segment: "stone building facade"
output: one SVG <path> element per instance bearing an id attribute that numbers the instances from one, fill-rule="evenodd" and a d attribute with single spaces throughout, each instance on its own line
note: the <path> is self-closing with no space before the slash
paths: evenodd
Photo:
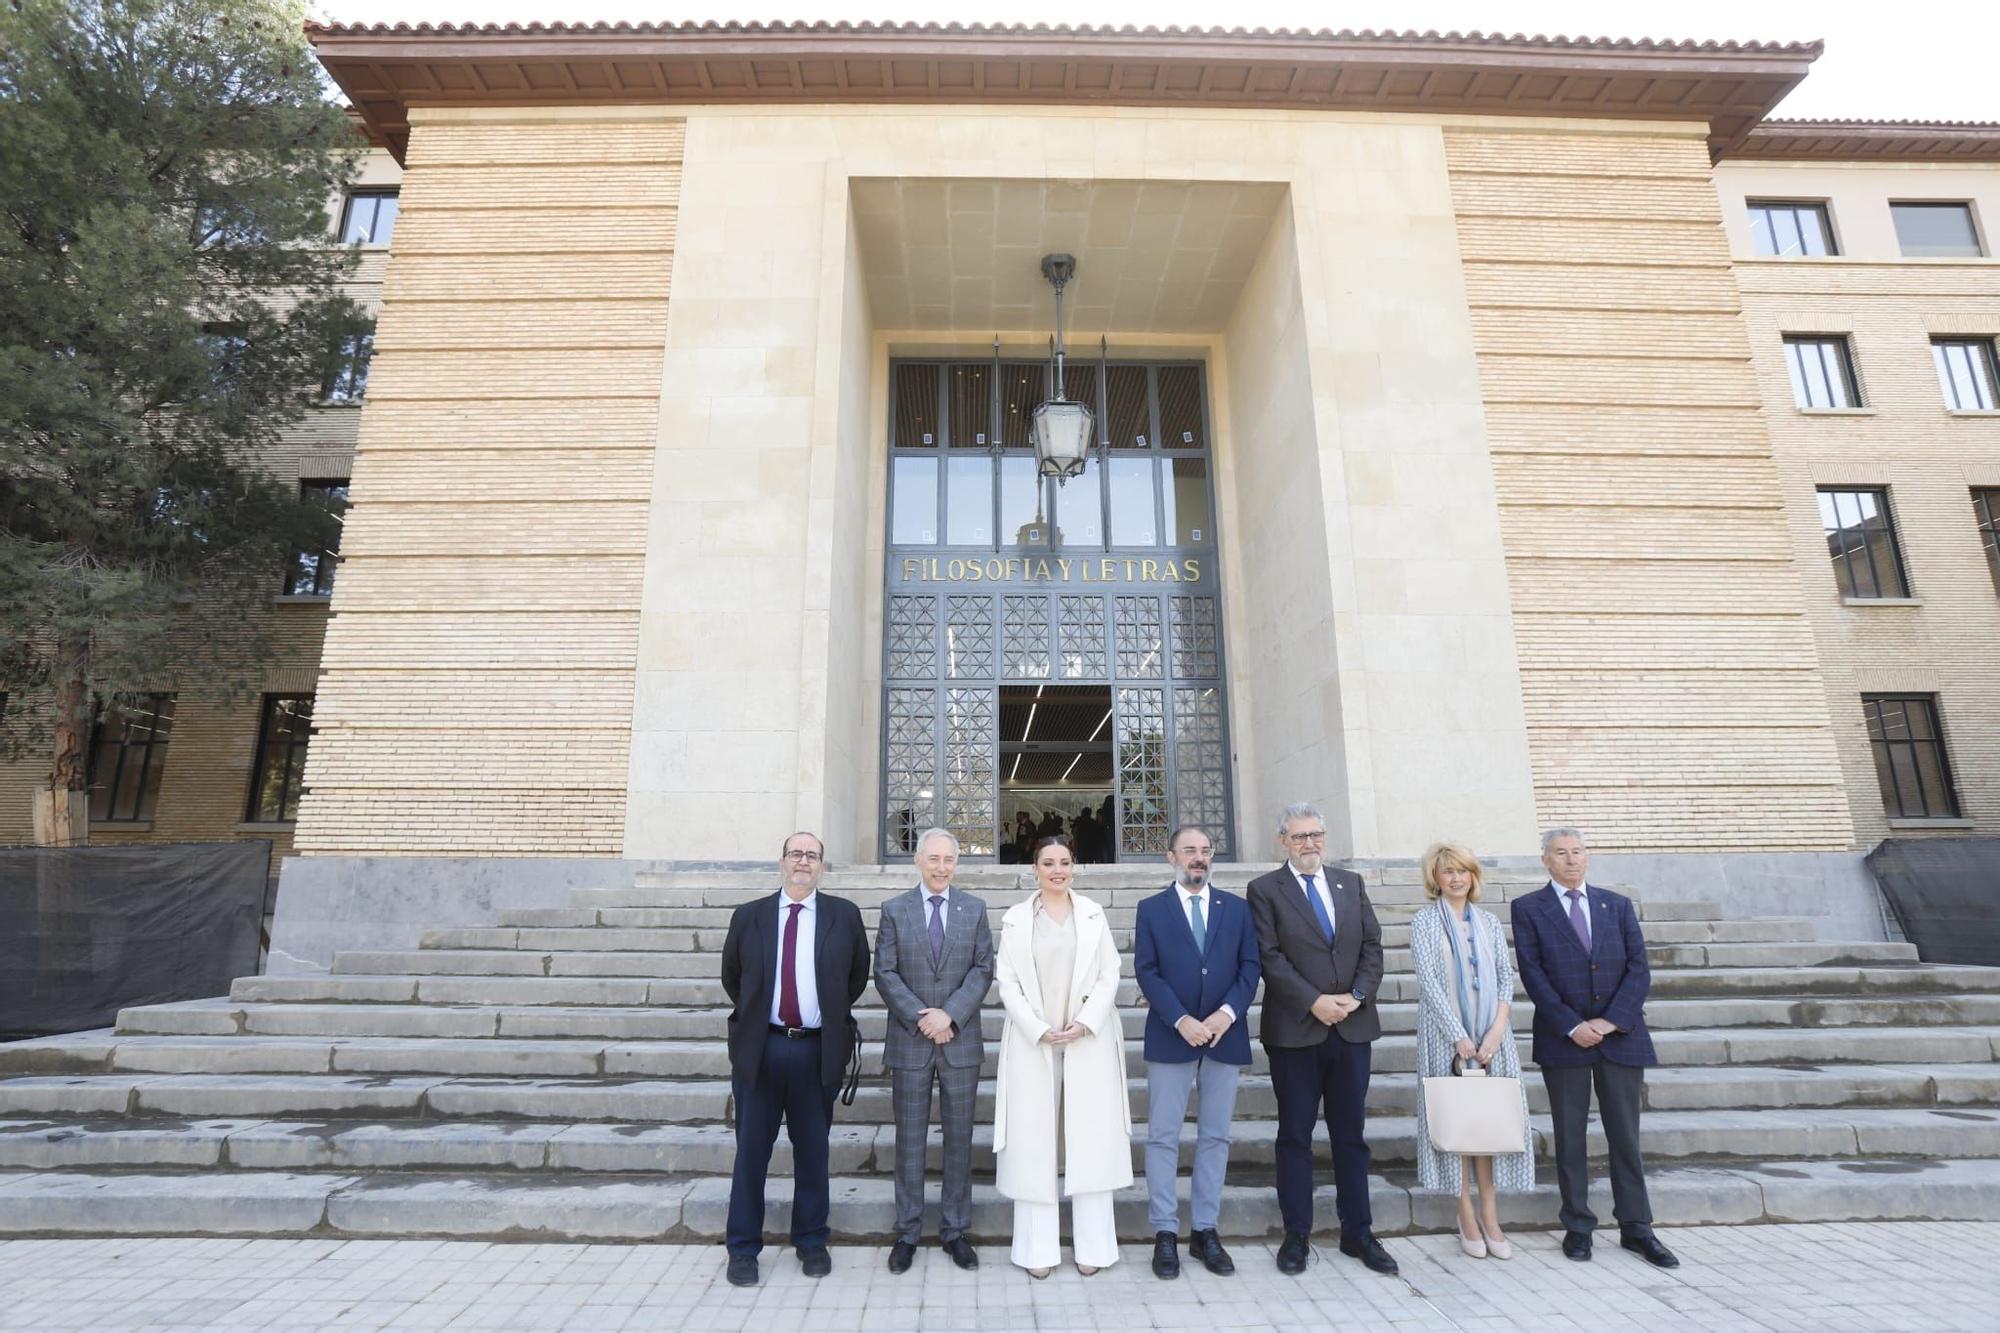
<path id="1" fill-rule="evenodd" d="M 381 144 L 367 178 L 401 191 L 380 309 L 365 409 L 323 412 L 292 466 L 325 472 L 351 455 L 352 494 L 330 624 L 316 605 L 285 687 L 316 672 L 313 734 L 285 883 L 314 912 L 353 911 L 385 866 L 428 862 L 426 896 L 527 905 L 625 863 L 760 861 L 788 829 L 817 828 L 842 861 L 893 861 L 908 824 L 942 822 L 997 852 L 1039 707 L 1105 719 L 1055 754 L 1103 779 L 1128 854 L 1179 817 L 1219 823 L 1244 860 L 1266 857 L 1271 810 L 1314 798 L 1343 857 L 1404 858 L 1446 835 L 1498 856 L 1530 854 L 1539 825 L 1575 822 L 1634 873 L 1702 872 L 1751 852 L 1770 873 L 1745 893 L 1855 884 L 1857 855 L 1883 837 L 2000 831 L 1999 569 L 2000 419 L 1991 401 L 2000 280 L 1986 230 L 2000 214 L 2000 127 L 1814 125 L 1766 120 L 1817 46 L 889 27 L 315 28 L 319 54 Z M 1116 382 L 1139 386 L 1138 428 L 1103 451 L 1103 533 L 1079 546 L 997 522 L 975 543 L 904 529 L 903 476 L 964 478 L 1008 514 L 1010 377 L 1037 375 L 1053 322 L 1040 257 L 1076 255 L 1066 331 L 1111 419 Z M 178 720 L 152 836 L 223 831 L 236 771 L 243 727 Z M 1822 408 L 1794 394 L 1804 355 L 1847 357 L 1852 404 Z M 1148 477 L 1146 542 L 1117 538 L 1126 480 Z M 1169 386 L 1192 383 L 1201 409 L 1169 440 Z M 1147 575 L 1189 557 L 1209 566 L 1193 590 Z M 1170 531 L 1172 505 L 1200 502 L 1209 528 Z M 1773 239 L 1821 217 L 1831 245 Z M 996 435 L 958 448 L 989 407 Z M 944 434 L 920 429 L 935 393 Z"/>

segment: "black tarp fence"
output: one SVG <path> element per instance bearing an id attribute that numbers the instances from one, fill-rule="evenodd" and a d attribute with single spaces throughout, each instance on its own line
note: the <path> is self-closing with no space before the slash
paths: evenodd
<path id="1" fill-rule="evenodd" d="M 1905 936 L 1926 963 L 2000 965 L 2000 838 L 1891 839 L 1886 840 L 1865 858 Z"/>
<path id="2" fill-rule="evenodd" d="M 0 848 L 0 1039 L 67 1033 L 111 1025 L 121 1007 L 224 995 L 234 978 L 257 972 L 271 849 L 266 839 L 222 843 Z"/>

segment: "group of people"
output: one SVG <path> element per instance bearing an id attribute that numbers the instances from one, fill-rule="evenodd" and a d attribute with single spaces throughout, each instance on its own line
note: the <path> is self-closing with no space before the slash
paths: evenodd
<path id="1" fill-rule="evenodd" d="M 1060 1263 L 1060 1200 L 1069 1199 L 1073 1262 L 1086 1277 L 1119 1259 L 1113 1195 L 1132 1183 L 1132 1115 L 1118 1002 L 1122 962 L 1103 906 L 1072 890 L 1076 857 L 1062 836 L 1039 836 L 1031 851 L 1036 890 L 1003 914 L 996 945 L 983 901 L 953 884 L 960 846 L 948 830 L 927 829 L 916 844 L 917 887 L 884 903 L 872 955 L 858 907 L 817 890 L 826 862 L 823 842 L 803 831 L 784 841 L 781 891 L 737 908 L 723 949 L 738 1143 L 727 1228 L 729 1282 L 757 1283 L 769 1160 L 782 1123 L 794 1149 L 791 1239 L 807 1276 L 830 1272 L 828 1134 L 840 1081 L 859 1035 L 849 1016 L 871 977 L 889 1014 L 883 1061 L 890 1077 L 896 1144 L 894 1274 L 910 1269 L 922 1237 L 932 1101 L 943 1129 L 940 1245 L 961 1269 L 979 1264 L 969 1238 L 974 1110 L 985 1045 L 980 1009 L 995 982 L 1003 1010 L 993 1129 L 997 1190 L 1013 1202 L 1012 1263 L 1043 1279 Z M 1317 808 L 1301 803 L 1284 810 L 1277 832 L 1286 861 L 1236 895 L 1209 884 L 1213 844 L 1199 827 L 1175 829 L 1166 852 L 1175 881 L 1138 906 L 1133 966 L 1144 1002 L 1148 1122 L 1144 1156 L 1155 1275 L 1180 1275 L 1179 1146 L 1190 1100 L 1195 1103 L 1189 1256 L 1217 1275 L 1235 1271 L 1218 1233 L 1238 1080 L 1252 1058 L 1247 1016 L 1262 984 L 1259 1030 L 1278 1110 L 1275 1187 L 1284 1231 L 1275 1266 L 1288 1275 L 1305 1271 L 1314 1221 L 1314 1131 L 1323 1118 L 1330 1139 L 1341 1252 L 1386 1275 L 1399 1267 L 1371 1230 L 1366 1105 L 1384 976 L 1383 934 L 1359 874 L 1323 863 L 1326 826 Z M 1588 1261 L 1597 1220 L 1588 1203 L 1587 1125 L 1594 1089 L 1605 1134 L 1620 1245 L 1662 1268 L 1679 1262 L 1654 1234 L 1637 1137 L 1645 1067 L 1657 1063 L 1642 1013 L 1651 974 L 1631 901 L 1587 883 L 1588 851 L 1578 830 L 1558 827 L 1541 839 L 1550 884 L 1513 902 L 1514 952 L 1494 914 L 1478 906 L 1482 868 L 1468 848 L 1442 842 L 1421 860 L 1427 901 L 1410 922 L 1420 1077 L 1438 1079 L 1471 1070 L 1520 1079 L 1510 1010 L 1517 976 L 1534 1005 L 1532 1054 L 1549 1094 L 1565 1256 Z M 1473 1157 L 1436 1150 L 1419 1103 L 1419 1188 L 1457 1195 L 1459 1245 L 1468 1257 L 1511 1258 L 1496 1196 L 1534 1187 L 1524 1092 L 1520 1151 Z"/>
<path id="2" fill-rule="evenodd" d="M 1004 818 L 997 858 L 1001 864 L 1027 864 L 1033 861 L 1035 848 L 1041 840 L 1052 837 L 1066 840 L 1077 864 L 1111 863 L 1116 861 L 1114 797 L 1107 795 L 1097 807 L 1086 807 L 1066 820 L 1059 811 L 1047 811 L 1038 819 L 1028 810 L 1018 811 L 1010 832 Z"/>

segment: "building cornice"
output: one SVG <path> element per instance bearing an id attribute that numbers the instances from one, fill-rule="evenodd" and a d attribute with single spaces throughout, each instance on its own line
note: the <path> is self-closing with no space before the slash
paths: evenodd
<path id="1" fill-rule="evenodd" d="M 1848 120 L 1767 120 L 1752 130 L 1728 155 L 1733 160 L 1786 160 L 1866 162 L 2000 162 L 2000 123 Z"/>
<path id="2" fill-rule="evenodd" d="M 849 103 L 1250 107 L 1698 121 L 1706 125 L 1712 153 L 1729 154 L 1801 79 L 1822 49 L 1821 43 L 1703 42 L 1446 33 L 933 24 L 691 23 L 307 25 L 321 62 L 370 127 L 401 156 L 412 106 L 531 106 L 620 103 Z"/>

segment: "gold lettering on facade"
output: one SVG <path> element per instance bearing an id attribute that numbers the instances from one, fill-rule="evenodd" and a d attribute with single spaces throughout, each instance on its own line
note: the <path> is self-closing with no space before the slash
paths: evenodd
<path id="1" fill-rule="evenodd" d="M 1200 558 L 1168 559 L 1039 557 L 943 558 L 904 557 L 901 562 L 901 578 L 904 583 L 981 582 L 1013 582 L 1111 583 L 1119 581 L 1121 568 L 1124 581 L 1133 583 L 1198 582 L 1202 576 Z"/>
<path id="2" fill-rule="evenodd" d="M 1188 558 L 1184 563 L 1183 568 L 1184 576 L 1187 581 L 1198 581 L 1200 577 L 1200 562 L 1198 558 Z"/>
<path id="3" fill-rule="evenodd" d="M 986 561 L 986 577 L 997 582 L 1006 578 L 1006 571 L 1009 563 L 996 558 Z"/>
<path id="4" fill-rule="evenodd" d="M 1170 559 L 1165 565 L 1164 576 L 1165 581 L 1178 582 L 1183 580 L 1178 563 Z"/>
<path id="5" fill-rule="evenodd" d="M 1108 582 L 1114 580 L 1116 561 L 1107 558 L 1100 561 L 1100 581 Z"/>
<path id="6" fill-rule="evenodd" d="M 1071 562 L 1067 559 L 1063 559 L 1059 558 L 1056 563 L 1060 570 L 1061 578 L 1064 581 L 1069 581 Z"/>
<path id="7" fill-rule="evenodd" d="M 923 560 L 916 558 L 904 558 L 902 579 L 906 582 L 915 580 L 923 564 Z"/>
<path id="8" fill-rule="evenodd" d="M 1159 565 L 1157 561 L 1148 559 L 1140 561 L 1140 578 L 1144 581 L 1158 581 L 1160 577 L 1159 570 Z"/>

